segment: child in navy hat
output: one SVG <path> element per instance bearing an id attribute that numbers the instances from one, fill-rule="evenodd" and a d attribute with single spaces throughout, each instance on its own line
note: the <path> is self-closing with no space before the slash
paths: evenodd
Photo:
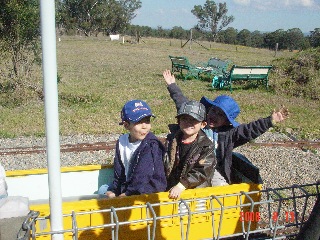
<path id="1" fill-rule="evenodd" d="M 166 187 L 166 178 L 163 165 L 164 147 L 163 145 L 154 134 L 150 132 L 151 128 L 150 118 L 155 117 L 147 103 L 141 100 L 131 100 L 126 103 L 122 109 L 121 114 L 121 120 L 120 124 L 130 132 L 120 136 L 116 144 L 116 149 L 114 161 L 114 180 L 112 184 L 105 193 L 106 197 L 112 198 L 118 196 L 127 196 L 141 194 L 160 192 L 165 191 Z M 101 194 L 101 189 L 99 193 Z"/>
<path id="2" fill-rule="evenodd" d="M 211 179 L 213 175 L 216 163 L 216 159 L 214 153 L 214 147 L 212 142 L 201 129 L 206 125 L 205 121 L 206 113 L 204 105 L 196 101 L 189 101 L 181 104 L 181 105 L 176 116 L 178 124 L 174 130 L 171 126 L 171 132 L 167 137 L 166 145 L 168 152 L 165 157 L 165 167 L 168 185 L 167 189 L 169 192 L 169 198 L 176 199 L 180 197 L 181 192 L 187 189 L 191 189 L 201 187 L 207 187 L 211 186 Z"/>
<path id="3" fill-rule="evenodd" d="M 200 101 L 206 108 L 207 116 L 207 126 L 203 129 L 209 138 L 214 142 L 216 155 L 218 163 L 212 181 L 212 186 L 231 184 L 231 176 L 232 154 L 233 149 L 246 143 L 256 138 L 265 132 L 276 123 L 285 120 L 289 114 L 287 109 L 282 108 L 278 111 L 274 111 L 271 116 L 254 121 L 247 124 L 240 124 L 235 120 L 240 112 L 240 108 L 235 100 L 229 96 L 225 95 L 221 95 L 213 100 L 211 100 L 203 96 Z M 163 76 L 167 84 L 167 88 L 171 97 L 174 101 L 178 110 L 183 103 L 189 100 L 181 93 L 181 89 L 176 84 L 174 75 L 168 70 L 164 70 Z"/>

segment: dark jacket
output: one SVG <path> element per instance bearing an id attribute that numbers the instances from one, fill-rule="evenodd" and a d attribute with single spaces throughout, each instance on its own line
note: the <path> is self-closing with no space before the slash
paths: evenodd
<path id="1" fill-rule="evenodd" d="M 220 173 L 221 175 L 225 177 L 228 182 L 231 183 L 231 176 L 232 154 L 233 149 L 246 143 L 256 138 L 267 131 L 272 125 L 271 117 L 270 116 L 266 118 L 262 118 L 247 124 L 242 124 L 235 128 L 231 126 L 225 126 L 220 128 L 214 129 L 218 134 L 218 146 L 215 152 L 218 162 L 216 168 Z M 168 90 L 172 99 L 173 99 L 178 110 L 182 103 L 189 100 L 183 94 L 180 88 L 174 83 L 168 86 Z M 208 137 L 212 140 L 213 130 L 208 127 L 207 126 L 204 130 Z"/>
<path id="2" fill-rule="evenodd" d="M 124 166 L 120 156 L 119 145 L 119 140 L 117 141 L 114 162 L 114 182 L 109 190 L 115 193 L 117 196 L 124 193 L 128 196 L 149 193 L 161 192 L 165 191 L 167 183 L 164 169 L 163 158 L 165 150 L 163 145 L 153 133 L 149 132 L 134 153 L 130 162 L 128 174 L 130 176 L 126 179 Z"/>
<path id="3" fill-rule="evenodd" d="M 186 156 L 186 159 L 180 159 L 179 154 L 179 146 L 181 143 L 182 133 L 180 129 L 168 135 L 166 143 L 167 151 L 165 158 L 165 166 L 168 185 L 166 190 L 170 190 L 174 186 L 180 182 L 184 187 L 188 189 L 192 189 L 200 186 L 205 187 L 211 186 L 211 179 L 213 175 L 216 163 L 216 159 L 214 154 L 214 150 L 213 143 L 209 140 L 204 132 L 201 129 L 196 139 L 192 144 Z"/>

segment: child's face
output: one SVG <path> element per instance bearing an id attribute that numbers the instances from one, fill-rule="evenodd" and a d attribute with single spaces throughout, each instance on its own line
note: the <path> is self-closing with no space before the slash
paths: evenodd
<path id="1" fill-rule="evenodd" d="M 128 131 L 129 129 L 130 134 L 129 141 L 131 142 L 135 142 L 139 140 L 143 140 L 150 131 L 151 127 L 150 118 L 150 116 L 149 116 L 142 119 L 138 122 L 134 123 L 130 123 L 126 122 L 125 121 L 124 126 Z"/>
<path id="2" fill-rule="evenodd" d="M 218 108 L 220 107 L 212 106 L 209 110 L 208 114 L 207 115 L 207 122 L 210 128 L 217 128 L 222 126 L 226 126 L 230 125 L 230 123 L 222 109 Z"/>
<path id="3" fill-rule="evenodd" d="M 199 130 L 205 126 L 205 123 L 197 120 L 194 118 L 188 115 L 180 115 L 178 121 L 179 121 L 179 125 L 181 130 L 185 136 L 186 137 L 191 137 L 197 134 L 198 134 Z"/>

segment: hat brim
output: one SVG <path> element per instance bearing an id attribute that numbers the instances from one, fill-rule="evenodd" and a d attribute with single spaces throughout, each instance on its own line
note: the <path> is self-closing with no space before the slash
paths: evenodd
<path id="1" fill-rule="evenodd" d="M 138 122 L 142 119 L 146 117 L 152 117 L 156 118 L 156 116 L 152 114 L 145 114 L 147 115 L 143 115 L 138 118 L 134 120 L 123 120 L 123 121 L 119 123 L 119 125 L 123 125 L 125 121 L 128 121 L 133 123 L 137 123 Z"/>
<path id="2" fill-rule="evenodd" d="M 208 111 L 210 107 L 215 106 L 220 107 L 218 108 L 222 109 L 230 123 L 231 123 L 233 127 L 236 127 L 240 125 L 240 124 L 233 119 L 229 117 L 229 115 L 227 113 L 226 109 L 224 109 L 224 107 L 219 104 L 215 103 L 214 101 L 209 99 L 206 97 L 202 97 L 200 101 L 205 107 L 207 111 Z"/>

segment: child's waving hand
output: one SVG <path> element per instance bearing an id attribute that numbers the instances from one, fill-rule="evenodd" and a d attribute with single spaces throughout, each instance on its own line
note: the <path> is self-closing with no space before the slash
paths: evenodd
<path id="1" fill-rule="evenodd" d="M 172 75 L 170 70 L 166 70 L 163 72 L 163 76 L 168 86 L 169 85 L 172 83 L 175 83 L 175 78 L 173 74 Z"/>
<path id="2" fill-rule="evenodd" d="M 286 107 L 282 106 L 280 108 L 276 110 L 277 109 L 274 109 L 271 116 L 272 118 L 272 122 L 275 123 L 281 122 L 289 117 L 289 111 Z"/>

